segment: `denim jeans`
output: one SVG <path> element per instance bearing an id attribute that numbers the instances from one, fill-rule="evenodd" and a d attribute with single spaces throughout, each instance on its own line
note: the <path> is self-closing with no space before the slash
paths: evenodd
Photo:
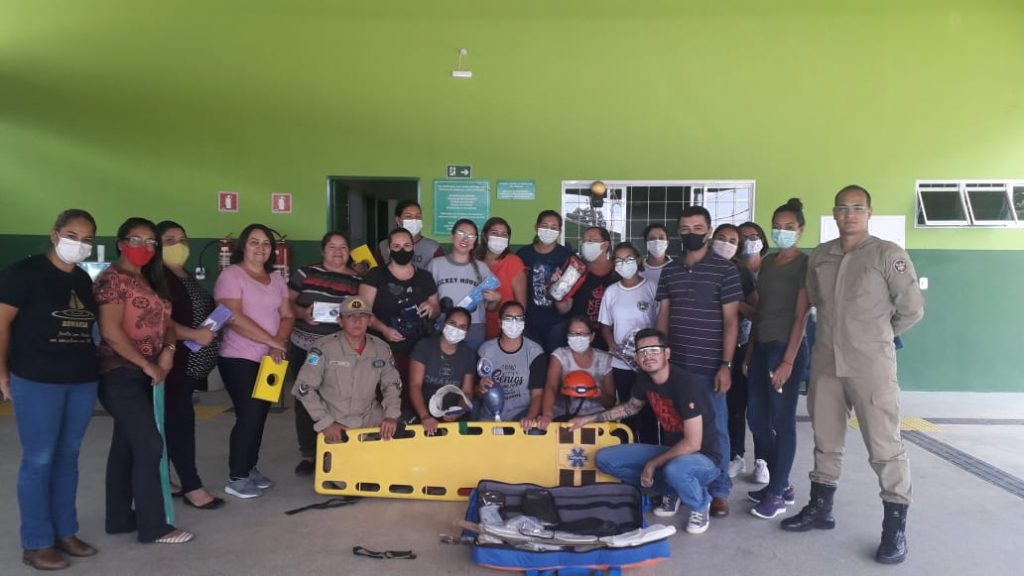
<path id="1" fill-rule="evenodd" d="M 715 412 L 715 428 L 718 436 L 719 444 L 718 451 L 720 455 L 719 465 L 720 475 L 712 482 L 708 488 L 713 497 L 720 497 L 728 499 L 732 488 L 732 480 L 728 474 L 728 470 L 730 450 L 730 444 L 728 424 L 728 410 L 726 394 L 717 394 L 714 390 L 714 375 L 710 375 L 690 373 L 699 383 L 703 384 L 710 394 L 712 406 Z"/>
<path id="2" fill-rule="evenodd" d="M 776 392 L 772 386 L 769 371 L 778 367 L 785 353 L 787 342 L 773 341 L 756 343 L 748 372 L 749 376 L 748 397 L 748 422 L 756 446 L 763 450 L 770 473 L 770 482 L 767 488 L 767 494 L 781 496 L 790 482 L 789 477 L 795 456 L 797 440 L 796 425 L 796 411 L 799 395 L 799 385 L 807 363 L 808 353 L 806 342 L 802 340 L 792 367 L 791 377 L 784 384 L 781 393 Z"/>
<path id="3" fill-rule="evenodd" d="M 659 468 L 654 475 L 654 482 L 650 490 L 662 494 L 677 494 L 682 502 L 692 511 L 705 511 L 712 501 L 707 487 L 719 474 L 719 468 L 707 457 L 699 452 L 674 458 Z M 600 449 L 596 457 L 596 465 L 602 472 L 620 478 L 623 482 L 640 488 L 640 477 L 647 462 L 669 450 L 671 447 L 643 444 L 627 444 Z"/>
<path id="4" fill-rule="evenodd" d="M 17 427 L 23 451 L 17 484 L 17 495 L 21 518 L 21 539 L 23 548 L 32 550 L 51 547 L 57 539 L 75 535 L 79 529 L 76 510 L 79 450 L 96 402 L 97 382 L 66 384 L 53 384 L 36 382 L 11 374 L 11 390 Z"/>

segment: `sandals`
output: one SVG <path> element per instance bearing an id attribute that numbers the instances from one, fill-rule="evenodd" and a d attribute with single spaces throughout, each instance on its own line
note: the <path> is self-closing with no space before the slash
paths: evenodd
<path id="1" fill-rule="evenodd" d="M 390 550 L 381 552 L 370 550 L 361 546 L 355 546 L 353 549 L 353 554 L 359 556 L 378 559 L 404 559 L 411 560 L 416 559 L 416 555 L 411 551 L 392 551 Z"/>
<path id="2" fill-rule="evenodd" d="M 183 530 L 177 529 L 153 541 L 154 543 L 163 544 L 181 544 L 186 543 L 194 539 L 195 535 L 193 533 Z"/>

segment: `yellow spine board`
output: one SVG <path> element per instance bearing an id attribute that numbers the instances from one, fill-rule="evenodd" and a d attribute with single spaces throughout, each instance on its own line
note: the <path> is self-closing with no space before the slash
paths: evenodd
<path id="1" fill-rule="evenodd" d="M 288 361 L 284 359 L 281 363 L 277 363 L 269 356 L 264 356 L 261 361 L 257 377 L 251 397 L 255 399 L 263 400 L 272 403 L 276 403 L 280 401 L 283 386 L 288 365 Z"/>
<path id="2" fill-rule="evenodd" d="M 512 483 L 531 483 L 543 486 L 575 486 L 618 480 L 597 470 L 595 464 L 596 452 L 601 448 L 632 442 L 632 433 L 628 426 L 615 423 L 592 424 L 573 432 L 554 423 L 544 435 L 526 435 L 517 423 L 439 423 L 437 436 L 427 437 L 419 425 L 405 427 L 405 436 L 382 442 L 376 428 L 348 430 L 342 442 L 327 443 L 318 435 L 315 491 L 322 494 L 451 501 L 466 500 L 479 481 L 484 479 Z"/>

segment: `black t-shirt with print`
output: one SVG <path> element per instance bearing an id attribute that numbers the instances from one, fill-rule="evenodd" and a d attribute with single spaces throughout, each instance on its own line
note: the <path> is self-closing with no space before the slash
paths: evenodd
<path id="1" fill-rule="evenodd" d="M 44 255 L 37 255 L 18 262 L 0 272 L 0 302 L 19 309 L 11 325 L 8 364 L 10 372 L 24 378 L 40 382 L 69 384 L 96 381 L 98 377 L 98 360 L 97 349 L 92 335 L 98 309 L 93 293 L 92 282 L 88 274 L 76 265 L 70 273 L 60 270 Z"/>
<path id="2" fill-rule="evenodd" d="M 702 439 L 700 452 L 717 465 L 721 459 L 716 428 L 714 423 L 715 414 L 708 391 L 695 379 L 680 368 L 670 364 L 668 380 L 663 384 L 655 384 L 647 373 L 640 372 L 632 388 L 632 396 L 650 404 L 662 428 L 662 444 L 667 446 L 676 444 L 684 438 L 683 421 L 702 415 Z"/>
<path id="3" fill-rule="evenodd" d="M 401 332 L 406 339 L 400 342 L 388 342 L 394 354 L 406 354 L 410 352 L 418 340 L 426 334 L 428 326 L 427 321 L 419 316 L 415 308 L 437 292 L 437 287 L 431 274 L 416 267 L 413 277 L 407 280 L 401 280 L 395 277 L 387 266 L 379 266 L 370 270 L 364 278 L 363 282 L 376 288 L 377 292 L 373 304 L 373 314 L 383 323 Z"/>

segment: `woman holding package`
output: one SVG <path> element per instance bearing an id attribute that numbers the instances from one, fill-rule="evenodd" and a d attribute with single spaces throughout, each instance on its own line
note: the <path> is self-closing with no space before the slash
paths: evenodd
<path id="1" fill-rule="evenodd" d="M 194 534 L 173 527 L 166 521 L 159 468 L 165 446 L 153 413 L 153 385 L 164 382 L 173 365 L 176 350 L 174 329 L 163 267 L 161 242 L 154 223 L 142 218 L 128 218 L 117 231 L 118 260 L 98 277 L 93 291 L 99 306 L 99 323 L 101 336 L 99 400 L 115 422 L 107 466 L 106 489 L 106 531 L 110 534 L 136 532 L 139 542 L 178 544 L 193 540 Z"/>
<path id="2" fill-rule="evenodd" d="M 96 233 L 96 222 L 87 211 L 72 209 L 61 212 L 50 232 L 48 252 L 19 261 L 0 273 L 0 400 L 12 400 L 22 453 L 17 483 L 17 496 L 21 519 L 20 532 L 24 563 L 38 569 L 53 570 L 70 566 L 64 556 L 92 556 L 97 550 L 79 539 L 76 505 L 79 450 L 97 398 L 98 360 L 91 332 L 98 316 L 89 275 L 75 265 L 90 256 Z"/>
<path id="3" fill-rule="evenodd" d="M 192 399 L 194 390 L 205 389 L 207 376 L 217 365 L 219 346 L 212 331 L 200 327 L 214 308 L 213 298 L 184 267 L 189 255 L 188 236 L 180 224 L 169 220 L 157 223 L 157 232 L 161 240 L 165 277 L 172 304 L 171 318 L 175 326 L 176 344 L 173 367 L 166 377 L 165 398 L 165 430 L 168 456 L 176 471 L 181 485 L 181 494 L 185 505 L 203 510 L 218 509 L 225 502 L 205 490 L 196 469 L 195 426 L 195 413 Z M 203 347 L 193 352 L 185 345 L 184 341 L 193 341 Z"/>
<path id="4" fill-rule="evenodd" d="M 239 498 L 252 498 L 260 496 L 275 483 L 260 472 L 257 467 L 265 422 L 271 403 L 252 397 L 262 357 L 269 356 L 278 364 L 285 359 L 288 340 L 294 324 L 294 315 L 285 281 L 274 269 L 276 244 L 272 230 L 261 224 L 251 224 L 242 231 L 231 258 L 232 265 L 221 272 L 214 289 L 214 299 L 231 310 L 232 316 L 225 330 L 218 364 L 220 373 L 233 404 L 236 420 L 230 436 L 229 464 L 230 476 L 224 492 Z"/>
<path id="5" fill-rule="evenodd" d="M 553 210 L 544 210 L 539 213 L 536 220 L 535 236 L 531 245 L 525 246 L 517 252 L 525 267 L 526 281 L 526 318 L 526 337 L 541 345 L 546 353 L 550 353 L 561 345 L 565 322 L 565 317 L 557 308 L 548 291 L 552 276 L 572 253 L 570 249 L 557 242 L 561 234 L 563 221 L 561 215 Z"/>
<path id="6" fill-rule="evenodd" d="M 369 328 L 388 343 L 393 353 L 395 362 L 403 383 L 409 382 L 409 371 L 410 353 L 418 341 L 426 335 L 430 319 L 437 316 L 439 309 L 437 287 L 430 273 L 413 265 L 414 251 L 413 235 L 405 228 L 395 228 L 390 232 L 388 240 L 390 259 L 386 265 L 370 269 L 359 288 L 359 296 L 369 304 L 373 312 Z M 402 408 L 405 412 L 411 409 L 408 387 L 402 386 Z"/>
<path id="7" fill-rule="evenodd" d="M 314 342 L 320 338 L 333 334 L 341 330 L 337 316 L 318 318 L 314 315 L 319 304 L 340 304 L 346 297 L 358 294 L 360 279 L 354 270 L 349 266 L 350 251 L 347 239 L 341 232 L 332 231 L 325 234 L 320 242 L 322 263 L 301 266 L 291 277 L 288 283 L 290 299 L 294 305 L 297 316 L 291 336 L 291 348 L 288 355 L 289 363 L 289 380 L 294 380 Z M 310 416 L 301 402 L 296 402 L 294 406 L 296 431 L 301 458 L 295 469 L 296 476 L 313 476 L 317 434 Z"/>
<path id="8" fill-rule="evenodd" d="M 474 258 L 473 252 L 477 245 L 478 231 L 475 223 L 468 219 L 460 219 L 453 225 L 451 234 L 452 248 L 450 254 L 433 258 L 428 268 L 437 286 L 439 299 L 443 302 L 446 298 L 451 302 L 451 306 L 466 306 L 461 302 L 492 273 L 487 264 Z M 492 309 L 496 309 L 502 295 L 496 290 L 484 290 L 480 301 L 471 312 L 472 322 L 464 343 L 474 354 L 486 338 L 486 311 Z"/>

